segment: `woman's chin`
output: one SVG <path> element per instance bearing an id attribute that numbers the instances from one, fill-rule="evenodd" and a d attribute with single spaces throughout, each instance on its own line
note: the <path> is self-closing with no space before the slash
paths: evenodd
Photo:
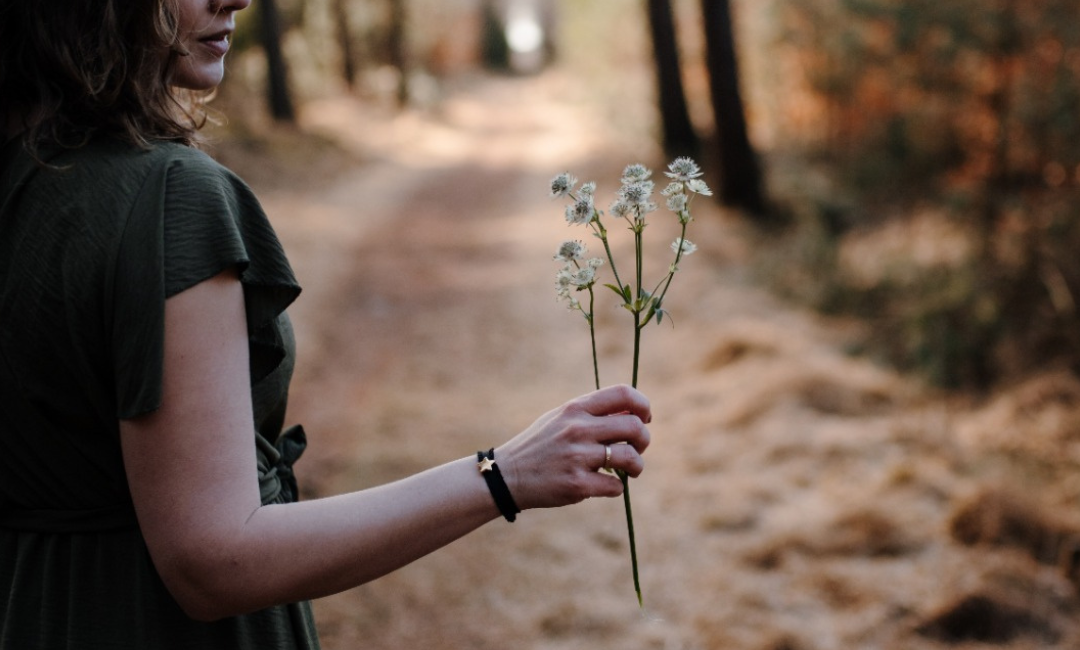
<path id="1" fill-rule="evenodd" d="M 195 91 L 211 90 L 220 84 L 224 76 L 224 66 L 221 60 L 201 65 L 193 65 L 187 61 L 182 61 L 175 73 L 172 81 L 174 86 Z"/>

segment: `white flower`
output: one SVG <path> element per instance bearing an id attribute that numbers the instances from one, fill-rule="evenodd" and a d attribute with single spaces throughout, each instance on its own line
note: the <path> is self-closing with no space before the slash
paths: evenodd
<path id="1" fill-rule="evenodd" d="M 631 213 L 631 207 L 626 203 L 620 200 L 612 204 L 609 209 L 610 213 L 614 216 L 620 218 L 627 218 Z"/>
<path id="2" fill-rule="evenodd" d="M 624 170 L 621 181 L 623 184 L 627 184 L 644 181 L 650 177 L 652 172 L 643 165 L 641 164 L 630 164 Z"/>
<path id="3" fill-rule="evenodd" d="M 557 175 L 551 180 L 550 187 L 550 197 L 555 198 L 567 196 L 573 189 L 577 182 L 576 178 L 567 171 Z"/>
<path id="4" fill-rule="evenodd" d="M 595 281 L 595 268 L 591 266 L 585 266 L 576 270 L 571 277 L 571 283 L 575 286 L 582 288 L 592 285 Z"/>
<path id="5" fill-rule="evenodd" d="M 676 180 L 685 182 L 703 175 L 697 163 L 688 157 L 678 157 L 669 166 L 669 171 L 665 175 Z"/>
<path id="6" fill-rule="evenodd" d="M 572 204 L 567 206 L 565 212 L 567 222 L 571 224 L 578 225 L 586 224 L 592 221 L 594 214 L 594 207 L 591 195 L 585 194 Z"/>
<path id="7" fill-rule="evenodd" d="M 682 254 L 683 255 L 691 255 L 697 250 L 697 246 L 687 239 L 683 238 L 676 238 L 671 245 L 673 252 Z"/>
<path id="8" fill-rule="evenodd" d="M 573 284 L 572 282 L 575 271 L 573 265 L 567 265 L 560 269 L 556 274 L 556 281 L 555 286 L 557 295 L 557 299 L 566 299 L 570 297 Z"/>
<path id="9" fill-rule="evenodd" d="M 618 195 L 621 201 L 632 206 L 644 204 L 648 202 L 654 190 L 654 183 L 651 181 L 637 181 L 623 185 L 619 190 Z"/>
<path id="10" fill-rule="evenodd" d="M 660 193 L 665 196 L 671 196 L 683 193 L 684 189 L 684 184 L 677 181 L 673 181 Z"/>
<path id="11" fill-rule="evenodd" d="M 605 263 L 603 259 L 598 257 L 593 257 L 588 260 L 587 263 L 588 266 L 596 269 L 600 267 Z"/>
<path id="12" fill-rule="evenodd" d="M 582 258 L 587 249 L 584 243 L 579 240 L 569 240 L 562 243 L 554 257 L 554 259 L 566 262 Z"/>
<path id="13" fill-rule="evenodd" d="M 580 191 L 582 194 L 586 194 L 591 196 L 595 194 L 596 186 L 595 182 L 590 181 L 590 182 L 585 183 L 581 186 Z"/>
<path id="14" fill-rule="evenodd" d="M 695 193 L 706 196 L 711 196 L 712 192 L 705 182 L 699 179 L 694 179 L 687 182 L 687 189 Z"/>
<path id="15" fill-rule="evenodd" d="M 673 212 L 680 212 L 686 209 L 688 201 L 687 195 L 679 193 L 669 196 L 666 203 L 668 209 Z"/>

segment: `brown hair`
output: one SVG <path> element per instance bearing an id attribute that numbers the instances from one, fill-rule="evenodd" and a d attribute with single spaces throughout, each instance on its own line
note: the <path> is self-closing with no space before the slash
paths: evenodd
<path id="1" fill-rule="evenodd" d="M 21 119 L 24 143 L 33 154 L 41 144 L 52 143 L 67 147 L 80 146 L 97 133 L 106 132 L 138 146 L 145 146 L 152 140 L 169 140 L 192 144 L 204 118 L 201 106 L 204 94 L 178 89 L 170 83 L 175 62 L 183 52 L 177 33 L 175 0 L 5 0 L 0 8 L 0 119 Z"/>

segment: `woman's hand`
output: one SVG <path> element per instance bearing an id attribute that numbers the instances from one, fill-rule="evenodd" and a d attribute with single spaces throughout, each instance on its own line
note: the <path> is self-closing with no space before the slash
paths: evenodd
<path id="1" fill-rule="evenodd" d="M 521 509 L 555 507 L 576 503 L 591 497 L 613 497 L 623 492 L 622 480 L 611 474 L 597 471 L 604 467 L 607 457 L 605 446 L 611 446 L 610 467 L 636 478 L 645 467 L 641 456 L 651 440 L 645 424 L 652 420 L 649 402 L 643 394 L 628 386 L 622 385 L 604 389 L 579 397 L 545 414 L 519 435 L 496 449 L 495 459 L 517 504 Z"/>

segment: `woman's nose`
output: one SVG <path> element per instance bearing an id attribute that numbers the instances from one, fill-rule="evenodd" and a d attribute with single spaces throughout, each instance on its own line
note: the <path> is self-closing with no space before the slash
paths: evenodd
<path id="1" fill-rule="evenodd" d="M 218 0 L 219 10 L 225 12 L 233 12 L 242 10 L 246 8 L 250 5 L 252 0 Z"/>

